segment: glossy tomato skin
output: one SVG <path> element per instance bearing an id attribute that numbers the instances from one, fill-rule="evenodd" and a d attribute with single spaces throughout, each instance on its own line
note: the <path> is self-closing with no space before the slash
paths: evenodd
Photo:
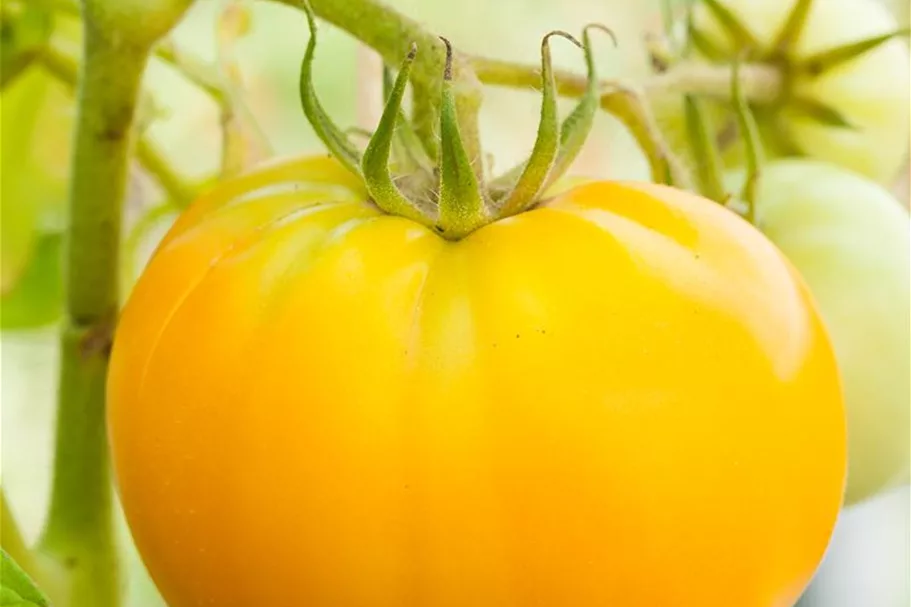
<path id="1" fill-rule="evenodd" d="M 911 224 L 908 213 L 884 188 L 856 174 L 822 162 L 805 159 L 788 159 L 770 163 L 762 169 L 756 209 L 757 226 L 794 264 L 810 288 L 832 340 L 843 379 L 848 421 L 849 465 L 846 504 L 851 505 L 898 484 L 907 483 L 911 453 L 911 297 Z M 743 181 L 742 173 L 731 175 L 733 186 Z"/>
<path id="2" fill-rule="evenodd" d="M 572 189 L 531 211 L 487 226 L 455 243 L 407 220 L 381 215 L 359 191 L 295 190 L 295 179 L 345 180 L 344 171 L 322 159 L 305 159 L 276 166 L 223 186 L 189 209 L 164 240 L 134 290 L 117 333 L 109 382 L 109 428 L 119 491 L 135 541 L 152 576 L 171 606 L 304 605 L 311 607 L 505 607 L 608 605 L 615 607 L 786 607 L 795 602 L 823 555 L 842 500 L 846 461 L 844 410 L 833 352 L 805 287 L 774 247 L 744 221 L 709 201 L 669 188 L 643 184 L 596 183 Z"/>

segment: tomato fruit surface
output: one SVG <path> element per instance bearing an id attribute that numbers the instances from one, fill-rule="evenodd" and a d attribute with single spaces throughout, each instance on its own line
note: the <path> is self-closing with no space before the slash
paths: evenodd
<path id="1" fill-rule="evenodd" d="M 576 606 L 783 607 L 792 605 L 812 576 L 826 548 L 843 496 L 846 460 L 845 417 L 834 354 L 806 287 L 773 245 L 738 216 L 702 198 L 663 186 L 601 182 L 577 187 L 519 215 L 487 225 L 458 241 L 448 241 L 415 222 L 381 214 L 341 167 L 322 157 L 274 164 L 218 186 L 182 215 L 156 251 L 125 307 L 115 341 L 109 383 L 109 427 L 118 489 L 134 539 L 153 578 L 171 606 L 304 605 L 311 607 Z"/>
<path id="2" fill-rule="evenodd" d="M 911 424 L 911 227 L 907 210 L 880 185 L 827 163 L 803 159 L 791 159 L 767 164 L 760 178 L 756 211 L 757 226 L 780 248 L 801 273 L 811 289 L 833 342 L 843 380 L 848 419 L 849 467 L 846 503 L 852 504 L 907 480 L 911 453 L 909 431 Z M 742 175 L 733 174 L 733 181 L 742 181 Z"/>

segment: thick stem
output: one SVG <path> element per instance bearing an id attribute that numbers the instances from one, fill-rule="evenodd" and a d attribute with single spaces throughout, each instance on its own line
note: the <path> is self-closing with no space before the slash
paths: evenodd
<path id="1" fill-rule="evenodd" d="M 119 605 L 121 590 L 113 516 L 113 491 L 109 471 L 105 419 L 105 380 L 113 329 L 118 310 L 118 279 L 122 200 L 125 194 L 132 126 L 149 49 L 133 45 L 109 33 L 102 35 L 87 21 L 77 106 L 77 117 L 69 197 L 69 223 L 65 246 L 66 324 L 62 334 L 55 458 L 50 510 L 41 543 L 43 552 L 55 558 L 68 572 L 70 605 L 104 607 Z"/>
<path id="2" fill-rule="evenodd" d="M 442 78 L 446 57 L 445 47 L 436 35 L 378 0 L 308 0 L 317 16 L 342 29 L 377 51 L 388 65 L 398 65 L 409 53 L 412 43 L 417 45 L 419 52 L 411 76 L 416 95 L 431 105 L 423 108 L 416 120 L 416 127 L 430 153 L 435 157 L 439 148 L 438 131 Z M 478 127 L 478 114 L 481 102 L 481 86 L 467 57 L 455 53 L 453 60 L 453 84 L 461 136 L 477 173 L 482 166 Z M 294 7 L 303 8 L 305 0 L 273 0 Z"/>

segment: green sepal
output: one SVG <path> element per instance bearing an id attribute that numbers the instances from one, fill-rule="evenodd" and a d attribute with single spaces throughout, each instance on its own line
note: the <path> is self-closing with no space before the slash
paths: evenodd
<path id="1" fill-rule="evenodd" d="M 812 6 L 814 0 L 796 0 L 791 10 L 781 29 L 776 36 L 772 46 L 773 51 L 782 56 L 785 56 L 798 40 L 806 27 L 807 17 Z"/>
<path id="2" fill-rule="evenodd" d="M 803 59 L 795 66 L 797 70 L 815 75 L 819 75 L 861 56 L 898 37 L 908 36 L 911 30 L 904 28 L 898 30 L 868 38 L 841 46 L 819 52 Z"/>
<path id="3" fill-rule="evenodd" d="M 545 188 L 550 186 L 566 172 L 578 155 L 591 131 L 595 116 L 600 106 L 600 83 L 598 79 L 590 33 L 593 28 L 606 33 L 617 47 L 617 40 L 615 34 L 605 26 L 598 24 L 590 24 L 583 29 L 582 46 L 584 52 L 587 72 L 587 86 L 586 91 L 574 109 L 561 125 L 560 140 L 560 145 L 558 153 L 546 182 Z"/>
<path id="4" fill-rule="evenodd" d="M 361 176 L 360 167 L 360 153 L 357 149 L 348 139 L 344 132 L 335 125 L 323 108 L 316 95 L 312 72 L 317 38 L 317 27 L 314 13 L 307 0 L 301 0 L 300 5 L 303 9 L 307 18 L 310 36 L 300 72 L 300 93 L 303 110 L 315 132 L 327 148 L 340 163 L 356 175 Z"/>
<path id="5" fill-rule="evenodd" d="M 399 108 L 398 115 L 398 121 L 396 126 L 392 157 L 403 171 L 412 171 L 419 170 L 427 174 L 433 174 L 433 163 L 426 151 L 412 124 L 408 119 L 403 109 Z M 392 72 L 388 66 L 384 65 L 383 72 L 383 88 L 384 100 L 388 100 L 395 85 L 395 79 Z"/>
<path id="6" fill-rule="evenodd" d="M 731 95 L 739 129 L 744 143 L 746 154 L 746 178 L 740 196 L 746 205 L 746 217 L 751 223 L 755 222 L 756 191 L 764 160 L 763 150 L 757 123 L 749 106 L 742 89 L 740 77 L 740 59 L 735 59 L 732 68 L 732 78 Z"/>
<path id="7" fill-rule="evenodd" d="M 837 110 L 817 100 L 805 97 L 794 97 L 788 103 L 787 107 L 788 111 L 799 116 L 807 118 L 826 126 L 849 129 L 854 129 L 858 128 Z"/>
<path id="8" fill-rule="evenodd" d="M 556 84 L 552 67 L 552 58 L 550 48 L 550 37 L 561 36 L 582 49 L 582 45 L 574 36 L 562 31 L 552 31 L 542 39 L 541 50 L 542 104 L 536 141 L 531 154 L 522 171 L 511 190 L 504 196 L 500 205 L 500 216 L 508 216 L 522 211 L 532 203 L 544 188 L 556 160 L 560 144 L 560 125 L 558 111 Z"/>
<path id="9" fill-rule="evenodd" d="M 0 607 L 49 607 L 50 603 L 48 599 L 29 576 L 19 566 L 5 550 L 0 549 Z"/>
<path id="10" fill-rule="evenodd" d="M 734 43 L 737 51 L 755 51 L 759 49 L 760 43 L 756 37 L 727 7 L 723 5 L 717 0 L 702 0 L 705 6 L 714 16 L 725 32 Z"/>
<path id="11" fill-rule="evenodd" d="M 440 112 L 440 176 L 437 231 L 447 239 L 456 240 L 473 231 L 488 221 L 487 205 L 479 185 L 478 180 L 461 138 L 456 110 L 452 79 L 452 45 L 446 38 L 441 38 L 446 46 L 446 56 Z"/>
<path id="12" fill-rule="evenodd" d="M 413 62 L 417 52 L 417 46 L 413 44 L 392 86 L 380 121 L 364 152 L 360 167 L 368 193 L 375 204 L 386 213 L 403 217 L 424 223 L 424 217 L 415 205 L 398 188 L 390 170 L 390 161 L 396 129 L 400 114 L 405 91 Z"/>
<path id="13" fill-rule="evenodd" d="M 693 156 L 696 160 L 696 174 L 699 190 L 705 197 L 720 203 L 724 203 L 728 197 L 723 184 L 723 166 L 713 129 L 703 100 L 697 98 L 691 95 L 685 95 L 684 100 L 687 134 L 693 151 Z"/>

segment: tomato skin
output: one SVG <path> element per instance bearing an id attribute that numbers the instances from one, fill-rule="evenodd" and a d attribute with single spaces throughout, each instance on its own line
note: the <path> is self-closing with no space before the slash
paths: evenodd
<path id="1" fill-rule="evenodd" d="M 842 500 L 846 459 L 844 410 L 834 355 L 805 287 L 777 250 L 753 228 L 719 205 L 677 190 L 646 184 L 593 183 L 561 194 L 531 211 L 487 226 L 455 243 L 410 221 L 381 215 L 359 192 L 294 190 L 292 175 L 314 169 L 341 172 L 323 159 L 304 159 L 227 183 L 190 208 L 164 240 L 128 300 L 116 338 L 109 381 L 109 428 L 119 492 L 137 547 L 169 605 L 305 605 L 316 607 L 570 606 L 780 607 L 795 602 L 823 555 Z"/>
<path id="2" fill-rule="evenodd" d="M 864 178 L 826 163 L 804 159 L 791 159 L 770 163 L 762 169 L 756 210 L 757 226 L 776 244 L 801 273 L 813 293 L 832 340 L 843 379 L 848 418 L 849 466 L 846 504 L 853 504 L 907 480 L 911 455 L 911 351 L 911 246 L 909 214 L 884 188 Z M 733 183 L 743 181 L 742 173 L 730 175 Z"/>

